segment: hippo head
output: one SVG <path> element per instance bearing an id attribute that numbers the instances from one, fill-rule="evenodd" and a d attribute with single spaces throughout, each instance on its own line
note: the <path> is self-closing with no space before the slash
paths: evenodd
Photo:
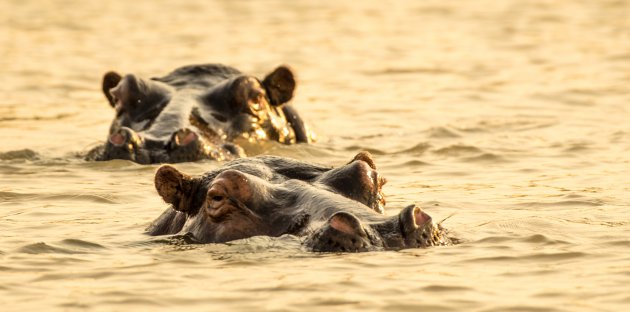
<path id="1" fill-rule="evenodd" d="M 382 208 L 384 201 L 381 189 L 384 181 L 376 172 L 374 163 L 368 153 L 359 153 L 351 162 L 338 168 L 323 170 L 319 167 L 271 156 L 240 159 L 227 164 L 223 167 L 209 172 L 200 177 L 191 177 L 168 165 L 159 168 L 155 177 L 155 185 L 159 195 L 173 208 L 168 210 L 149 227 L 148 232 L 153 235 L 188 233 L 196 240 L 203 243 L 218 243 L 260 235 L 277 237 L 286 233 L 305 237 L 305 246 L 316 251 L 363 251 L 381 248 L 390 249 L 414 248 L 448 244 L 449 240 L 439 225 L 434 224 L 431 217 L 414 204 L 405 208 L 399 214 L 389 217 L 383 215 Z"/>
<path id="2" fill-rule="evenodd" d="M 220 173 L 210 181 L 200 178 L 193 178 L 181 172 L 170 166 L 162 166 L 156 174 L 155 183 L 157 191 L 166 202 L 172 204 L 172 208 L 187 215 L 186 224 L 183 226 L 186 232 L 191 233 L 195 239 L 201 242 L 209 242 L 218 243 L 260 235 L 273 236 L 278 236 L 286 233 L 291 225 L 293 216 L 278 209 L 285 201 L 275 199 L 268 188 L 265 182 L 254 176 L 235 170 L 227 170 Z"/>
<path id="3" fill-rule="evenodd" d="M 102 89 L 108 101 L 115 111 L 115 117 L 110 127 L 108 139 L 98 160 L 125 159 L 141 163 L 155 163 L 192 161 L 200 159 L 229 159 L 244 156 L 244 151 L 234 141 L 258 142 L 270 140 L 285 143 L 309 142 L 312 137 L 296 112 L 287 102 L 292 99 L 296 85 L 293 73 L 287 66 L 279 66 L 261 81 L 252 76 L 244 75 L 230 67 L 219 65 L 196 65 L 179 68 L 165 77 L 144 79 L 132 74 L 123 76 L 114 72 L 109 72 L 104 75 Z"/>

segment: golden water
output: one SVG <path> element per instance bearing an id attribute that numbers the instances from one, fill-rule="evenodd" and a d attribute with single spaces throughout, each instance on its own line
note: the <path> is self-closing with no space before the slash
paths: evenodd
<path id="1" fill-rule="evenodd" d="M 234 310 L 515 311 L 625 311 L 630 307 L 630 1 L 252 1 L 175 1 L 153 0 L 119 1 L 50 1 L 2 0 L 0 8 L 0 311 L 96 310 L 137 311 L 158 310 Z M 162 75 L 183 64 L 221 62 L 260 76 L 282 63 L 290 64 L 300 76 L 295 105 L 319 133 L 319 142 L 311 146 L 266 145 L 257 151 L 332 165 L 346 163 L 358 150 L 371 150 L 383 175 L 387 177 L 388 213 L 392 214 L 405 205 L 417 202 L 438 220 L 453 215 L 444 224 L 465 242 L 455 246 L 402 251 L 353 254 L 316 254 L 302 250 L 296 238 L 255 238 L 230 244 L 180 245 L 143 235 L 143 229 L 166 207 L 153 190 L 152 176 L 158 166 L 143 166 L 124 161 L 85 162 L 76 155 L 104 140 L 113 113 L 100 91 L 101 75 L 110 69 L 149 77 Z M 210 161 L 177 165 L 183 171 L 198 174 L 221 165 Z"/>

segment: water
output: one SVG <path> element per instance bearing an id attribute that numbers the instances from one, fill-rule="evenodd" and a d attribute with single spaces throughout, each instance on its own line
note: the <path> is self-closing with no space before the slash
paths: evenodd
<path id="1" fill-rule="evenodd" d="M 630 308 L 630 108 L 630 1 L 394 1 L 160 1 L 2 1 L 0 5 L 0 141 L 0 303 L 3 311 L 50 310 L 226 310 L 521 311 L 621 311 Z M 218 61 L 261 76 L 282 62 L 293 66 L 299 77 L 295 104 L 319 134 L 319 142 L 311 146 L 264 145 L 255 151 L 334 165 L 346 163 L 358 150 L 371 150 L 387 183 L 388 214 L 417 202 L 438 220 L 453 215 L 445 223 L 464 243 L 450 247 L 356 254 L 317 254 L 304 251 L 295 237 L 256 238 L 225 245 L 186 245 L 180 241 L 144 236 L 143 229 L 166 207 L 153 189 L 152 178 L 157 166 L 143 166 L 124 161 L 89 163 L 76 157 L 104 139 L 113 113 L 99 90 L 102 74 L 109 70 L 157 77 L 180 65 Z M 182 171 L 197 174 L 221 165 L 211 161 L 176 165 Z"/>

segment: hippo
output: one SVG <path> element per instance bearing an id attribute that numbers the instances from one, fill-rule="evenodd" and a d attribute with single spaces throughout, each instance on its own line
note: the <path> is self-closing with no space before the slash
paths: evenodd
<path id="1" fill-rule="evenodd" d="M 304 246 L 310 250 L 320 252 L 358 252 L 374 250 L 393 250 L 441 245 L 447 245 L 451 243 L 446 230 L 419 207 L 415 205 L 409 205 L 393 216 L 386 216 L 384 212 L 385 198 L 381 190 L 387 180 L 378 174 L 374 160 L 368 152 L 361 152 L 345 165 L 333 168 L 308 163 L 288 158 L 267 155 L 234 160 L 217 169 L 196 177 L 181 172 L 169 165 L 164 165 L 157 170 L 155 177 L 155 186 L 158 193 L 170 206 L 146 229 L 148 235 L 162 235 L 173 234 L 184 235 L 197 243 L 222 243 L 255 236 L 265 236 L 276 237 L 287 234 L 303 237 Z"/>
<path id="2" fill-rule="evenodd" d="M 246 156 L 245 151 L 240 143 L 259 143 L 265 141 L 274 141 L 287 144 L 312 142 L 315 137 L 298 113 L 288 102 L 293 98 L 296 83 L 292 69 L 283 65 L 276 68 L 261 80 L 243 73 L 232 67 L 219 64 L 181 66 L 164 77 L 146 79 L 130 74 L 123 76 L 115 72 L 108 72 L 103 76 L 102 91 L 116 114 L 110 128 L 106 143 L 93 149 L 86 157 L 90 160 L 126 159 L 142 164 L 194 161 L 202 159 L 229 160 Z"/>

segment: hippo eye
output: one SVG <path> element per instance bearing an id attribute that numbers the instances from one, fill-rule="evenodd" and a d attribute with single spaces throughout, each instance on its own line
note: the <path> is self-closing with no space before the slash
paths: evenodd
<path id="1" fill-rule="evenodd" d="M 214 201 L 217 201 L 218 202 L 223 200 L 224 198 L 223 196 L 219 195 L 215 195 L 210 198 Z"/>

